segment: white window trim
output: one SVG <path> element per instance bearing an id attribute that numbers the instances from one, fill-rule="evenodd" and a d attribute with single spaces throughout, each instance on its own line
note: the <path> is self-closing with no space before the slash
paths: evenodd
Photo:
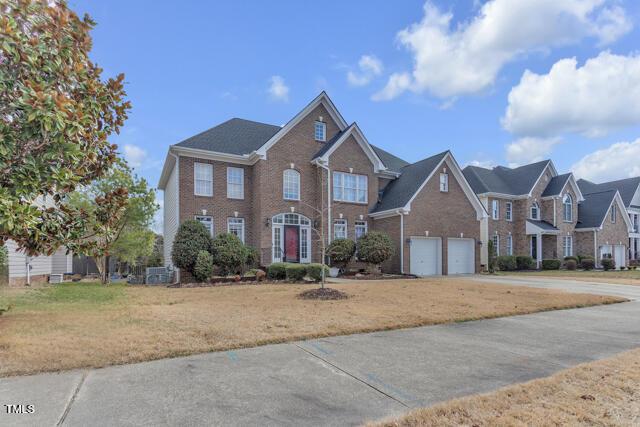
<path id="1" fill-rule="evenodd" d="M 317 141 L 322 142 L 326 142 L 326 123 L 318 120 L 314 122 L 314 139 Z M 317 129 L 318 125 L 322 125 L 322 138 L 318 138 Z"/>
<path id="2" fill-rule="evenodd" d="M 193 218 L 197 221 L 201 223 L 202 223 L 201 219 L 209 219 L 210 221 L 211 226 L 210 231 L 211 236 L 213 237 L 215 232 L 215 226 L 213 221 L 213 217 L 208 215 L 197 215 Z"/>
<path id="3" fill-rule="evenodd" d="M 513 221 L 513 203 L 511 202 L 506 202 L 505 207 L 505 220 L 511 222 Z"/>
<path id="4" fill-rule="evenodd" d="M 611 213 L 610 220 L 611 218 L 611 223 L 615 224 L 617 220 L 617 205 L 613 204 L 611 208 Z"/>
<path id="5" fill-rule="evenodd" d="M 529 213 L 530 219 L 535 220 L 539 220 L 540 218 L 540 207 L 538 203 L 536 202 L 535 202 L 530 206 Z M 536 216 L 535 218 L 532 214 L 532 212 L 535 206 L 536 210 Z"/>
<path id="6" fill-rule="evenodd" d="M 244 168 L 231 167 L 227 167 L 227 198 L 234 199 L 244 199 Z M 241 180 L 240 184 L 230 183 L 230 174 L 234 171 L 239 171 Z M 229 187 L 233 185 L 240 185 L 240 195 L 233 195 Z"/>
<path id="7" fill-rule="evenodd" d="M 294 169 L 287 169 L 283 171 L 283 176 L 282 180 L 283 186 L 283 199 L 286 200 L 292 200 L 299 201 L 301 196 L 301 176 L 300 172 Z M 286 177 L 288 172 L 293 172 L 297 178 L 297 197 L 293 198 L 291 197 L 287 197 L 286 190 Z"/>
<path id="8" fill-rule="evenodd" d="M 194 166 L 193 170 L 194 174 L 194 195 L 198 196 L 211 197 L 213 196 L 213 165 L 209 163 L 194 162 Z M 211 171 L 210 175 L 211 179 L 209 182 L 209 192 L 205 194 L 206 193 L 198 193 L 197 190 L 198 187 L 197 184 L 198 179 L 196 169 L 201 166 L 204 166 Z M 205 180 L 200 180 L 203 181 Z"/>
<path id="9" fill-rule="evenodd" d="M 366 235 L 368 232 L 368 222 L 363 220 L 357 220 L 356 222 L 355 220 L 354 234 L 354 238 L 358 239 L 357 235 L 357 231 L 360 227 L 361 230 L 363 227 L 364 231 L 364 234 L 362 235 Z"/>
<path id="10" fill-rule="evenodd" d="M 499 256 L 500 256 L 500 236 L 496 234 L 492 236 L 492 241 L 493 239 L 495 253 L 496 257 Z"/>
<path id="11" fill-rule="evenodd" d="M 368 176 L 366 175 L 337 171 L 333 172 L 332 182 L 333 200 L 339 202 L 347 203 L 364 204 L 368 204 Z M 345 176 L 351 176 L 355 177 L 356 187 L 355 186 L 356 197 L 356 201 L 346 200 L 344 196 L 345 194 Z M 364 191 L 365 201 L 358 201 L 358 193 L 362 190 L 359 186 L 359 177 L 365 177 L 365 186 Z M 336 176 L 340 176 L 340 185 L 342 197 L 338 198 L 337 196 L 335 180 Z"/>
<path id="12" fill-rule="evenodd" d="M 346 219 L 336 219 L 334 220 L 333 229 L 333 238 L 336 239 L 343 239 L 341 238 L 347 239 L 348 237 L 348 224 Z M 342 237 L 338 237 L 337 238 L 338 234 L 336 231 L 337 227 L 341 227 L 340 228 L 344 227 L 344 236 Z"/>
<path id="13" fill-rule="evenodd" d="M 238 236 L 244 245 L 245 242 L 245 233 L 246 223 L 244 218 L 233 217 L 229 217 L 228 219 L 227 217 L 227 233 L 231 233 L 231 226 L 232 222 L 236 221 L 236 224 L 241 224 L 241 234 L 242 235 Z"/>
<path id="14" fill-rule="evenodd" d="M 448 178 L 449 178 L 448 174 L 443 172 L 444 173 L 440 173 L 440 192 L 448 192 L 449 186 L 449 182 Z"/>
<path id="15" fill-rule="evenodd" d="M 507 234 L 507 254 L 508 256 L 512 256 L 513 254 L 513 237 L 510 233 L 508 236 Z"/>
<path id="16" fill-rule="evenodd" d="M 573 256 L 573 236 L 563 236 L 563 257 L 572 256 Z"/>
<path id="17" fill-rule="evenodd" d="M 573 199 L 572 197 L 568 192 L 564 197 L 562 202 L 563 206 L 563 218 L 564 222 L 572 222 L 573 220 Z M 569 214 L 567 218 L 567 213 Z"/>
<path id="18" fill-rule="evenodd" d="M 492 219 L 494 220 L 498 220 L 499 218 L 499 210 L 500 212 L 499 205 L 499 200 L 495 199 L 493 199 L 492 202 Z"/>

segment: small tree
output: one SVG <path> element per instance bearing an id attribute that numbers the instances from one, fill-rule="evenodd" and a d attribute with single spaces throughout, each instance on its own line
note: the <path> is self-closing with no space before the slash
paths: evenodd
<path id="1" fill-rule="evenodd" d="M 213 272 L 213 257 L 208 251 L 202 250 L 199 251 L 194 264 L 193 275 L 195 279 L 199 282 L 203 282 L 207 281 L 211 276 Z"/>
<path id="2" fill-rule="evenodd" d="M 332 262 L 344 269 L 354 256 L 356 250 L 356 246 L 355 242 L 349 239 L 336 239 L 331 242 L 327 248 L 327 254 L 330 258 Z"/>
<path id="3" fill-rule="evenodd" d="M 193 273 L 194 266 L 199 253 L 203 251 L 211 252 L 212 248 L 212 240 L 209 232 L 203 224 L 195 220 L 187 220 L 180 225 L 176 234 L 172 250 L 172 260 L 174 265 L 191 273 Z"/>
<path id="4" fill-rule="evenodd" d="M 221 270 L 221 274 L 238 273 L 241 271 L 247 260 L 248 251 L 242 242 L 235 234 L 229 233 L 222 233 L 213 240 L 212 247 L 213 261 Z"/>
<path id="5" fill-rule="evenodd" d="M 377 272 L 380 268 L 380 264 L 391 258 L 395 253 L 395 249 L 392 240 L 387 234 L 380 232 L 372 231 L 360 238 L 357 243 L 357 247 L 359 259 L 371 265 L 375 266 Z"/>

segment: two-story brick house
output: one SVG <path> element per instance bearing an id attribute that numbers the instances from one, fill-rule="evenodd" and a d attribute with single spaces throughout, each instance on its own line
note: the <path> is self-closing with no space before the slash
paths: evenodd
<path id="1" fill-rule="evenodd" d="M 500 166 L 490 169 L 470 165 L 464 169 L 465 176 L 490 215 L 481 224 L 482 242 L 492 241 L 498 255 L 531 255 L 539 267 L 543 259 L 561 259 L 567 256 L 590 255 L 598 259 L 614 254 L 618 266 L 626 265 L 627 260 L 624 255 L 626 248 L 624 244 L 631 223 L 624 218 L 612 223 L 606 221 L 605 216 L 609 209 L 616 211 L 620 196 L 614 191 L 606 198 L 591 196 L 586 198 L 572 173 L 559 175 L 551 159 L 515 168 Z M 487 245 L 483 246 L 482 263 L 486 265 L 488 257 Z"/>
<path id="2" fill-rule="evenodd" d="M 234 232 L 247 244 L 258 248 L 264 265 L 279 261 L 298 262 L 320 262 L 320 235 L 328 242 L 336 238 L 356 239 L 373 229 L 385 231 L 394 238 L 398 251 L 396 258 L 385 267 L 388 271 L 425 273 L 474 272 L 479 270 L 479 221 L 487 214 L 449 151 L 412 165 L 369 143 L 356 123 L 348 124 L 325 93 L 323 92 L 282 127 L 240 119 L 232 119 L 170 147 L 158 186 L 164 192 L 165 263 L 170 264 L 172 244 L 179 224 L 188 219 L 200 220 L 213 235 L 223 232 Z M 438 210 L 448 210 L 447 221 L 444 225 Z"/>

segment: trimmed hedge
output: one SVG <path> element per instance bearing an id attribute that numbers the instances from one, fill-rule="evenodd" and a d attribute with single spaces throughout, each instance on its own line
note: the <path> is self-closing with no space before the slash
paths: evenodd
<path id="1" fill-rule="evenodd" d="M 592 258 L 583 257 L 581 262 L 580 265 L 582 269 L 589 271 L 589 270 L 593 270 L 595 267 L 595 260 Z"/>
<path id="2" fill-rule="evenodd" d="M 577 269 L 577 261 L 574 259 L 570 259 L 565 262 L 565 268 L 572 271 Z"/>
<path id="3" fill-rule="evenodd" d="M 323 266 L 325 271 L 325 278 L 329 277 L 329 267 L 325 265 L 318 263 L 307 264 L 307 273 L 308 277 L 316 281 L 316 282 L 322 280 L 322 272 Z"/>
<path id="4" fill-rule="evenodd" d="M 559 270 L 561 265 L 561 261 L 558 259 L 546 259 L 542 260 L 542 269 L 545 270 Z"/>
<path id="5" fill-rule="evenodd" d="M 367 263 L 378 265 L 391 258 L 395 253 L 395 247 L 393 242 L 387 234 L 379 232 L 372 231 L 359 238 L 357 244 L 358 255 L 359 259 Z"/>
<path id="6" fill-rule="evenodd" d="M 286 263 L 271 263 L 267 268 L 267 278 L 275 280 L 281 280 L 286 278 Z"/>
<path id="7" fill-rule="evenodd" d="M 287 263 L 285 267 L 286 278 L 291 281 L 302 281 L 305 276 L 306 276 L 307 272 L 307 267 L 301 264 Z"/>
<path id="8" fill-rule="evenodd" d="M 615 269 L 616 266 L 615 261 L 616 260 L 609 258 L 603 258 L 605 259 L 601 259 L 601 264 L 604 270 L 607 271 Z"/>
<path id="9" fill-rule="evenodd" d="M 572 260 L 576 261 L 577 264 L 579 262 L 579 258 L 575 256 L 567 256 L 562 259 L 566 262 L 567 261 Z"/>
<path id="10" fill-rule="evenodd" d="M 498 269 L 501 271 L 515 271 L 517 268 L 517 264 L 516 257 L 514 256 L 499 256 L 497 257 L 497 261 Z"/>
<path id="11" fill-rule="evenodd" d="M 524 256 L 520 255 L 516 257 L 517 270 L 526 270 L 533 269 L 534 267 L 534 261 L 532 257 L 530 256 Z"/>

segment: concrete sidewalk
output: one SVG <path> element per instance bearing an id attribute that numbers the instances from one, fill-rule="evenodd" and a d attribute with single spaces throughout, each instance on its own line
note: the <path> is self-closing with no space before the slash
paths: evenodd
<path id="1" fill-rule="evenodd" d="M 410 409 L 465 395 L 493 390 L 505 385 L 545 376 L 575 364 L 603 358 L 640 346 L 640 301 L 627 303 L 471 322 L 330 338 L 164 360 L 93 370 L 0 379 L 0 403 L 35 404 L 35 415 L 9 415 L 1 408 L 0 425 L 205 425 L 351 425 L 400 414 Z M 608 285 L 595 285 L 594 290 L 606 292 Z M 629 289 L 629 297 L 633 297 L 635 290 Z"/>

